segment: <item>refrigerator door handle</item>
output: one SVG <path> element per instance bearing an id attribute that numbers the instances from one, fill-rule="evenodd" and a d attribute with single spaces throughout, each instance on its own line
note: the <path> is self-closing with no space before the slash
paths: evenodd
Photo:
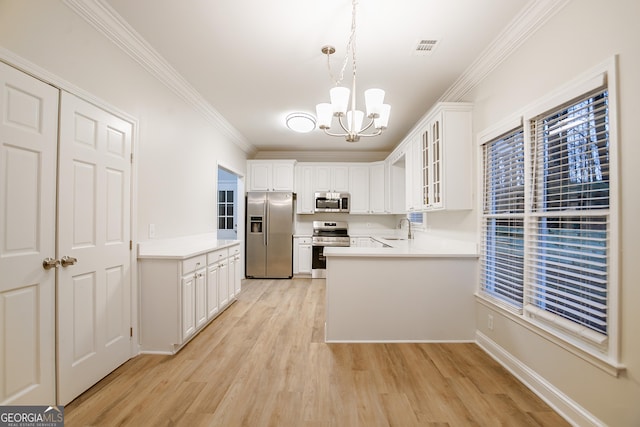
<path id="1" fill-rule="evenodd" d="M 268 244 L 268 240 L 267 236 L 269 232 L 269 207 L 268 198 L 267 196 L 267 200 L 264 206 L 264 221 L 263 228 L 264 226 L 263 235 L 263 242 L 266 247 Z"/>

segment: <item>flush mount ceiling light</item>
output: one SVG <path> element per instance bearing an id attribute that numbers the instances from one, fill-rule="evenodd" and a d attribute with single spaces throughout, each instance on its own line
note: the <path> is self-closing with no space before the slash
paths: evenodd
<path id="1" fill-rule="evenodd" d="M 286 124 L 288 128 L 296 132 L 303 133 L 307 133 L 315 129 L 316 123 L 316 119 L 310 114 L 305 113 L 301 112 L 290 113 L 286 118 Z"/>
<path id="2" fill-rule="evenodd" d="M 343 137 L 349 142 L 357 142 L 362 137 L 371 137 L 380 135 L 387 127 L 390 113 L 390 105 L 383 103 L 385 92 L 380 89 L 369 89 L 364 92 L 367 116 L 371 121 L 363 127 L 364 113 L 356 108 L 356 12 L 357 0 L 352 0 L 352 16 L 351 33 L 347 46 L 346 53 L 339 79 L 335 80 L 331 72 L 330 57 L 335 51 L 334 46 L 324 46 L 321 50 L 327 57 L 327 62 L 330 75 L 336 86 L 330 90 L 331 103 L 321 103 L 316 106 L 316 112 L 319 128 L 331 136 Z M 350 54 L 352 62 L 352 84 L 351 89 L 339 86 L 343 79 L 345 70 Z M 333 133 L 329 131 L 333 117 L 337 117 L 337 122 L 345 133 Z M 345 115 L 347 123 L 343 123 Z M 373 131 L 366 132 L 373 127 Z"/>

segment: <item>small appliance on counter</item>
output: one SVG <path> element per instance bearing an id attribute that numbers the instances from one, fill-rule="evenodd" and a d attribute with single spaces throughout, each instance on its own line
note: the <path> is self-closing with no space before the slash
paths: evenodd
<path id="1" fill-rule="evenodd" d="M 295 195 L 290 192 L 248 192 L 246 199 L 246 247 L 245 274 L 247 278 L 291 278 L 293 274 L 293 240 L 294 218 L 294 203 Z"/>

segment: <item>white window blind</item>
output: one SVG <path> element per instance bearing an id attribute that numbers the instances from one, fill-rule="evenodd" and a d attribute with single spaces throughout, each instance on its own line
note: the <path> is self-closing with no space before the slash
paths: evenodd
<path id="1" fill-rule="evenodd" d="M 407 213 L 407 217 L 411 223 L 417 226 L 423 226 L 424 224 L 424 213 L 422 212 L 409 212 L 411 213 Z"/>
<path id="2" fill-rule="evenodd" d="M 586 95 L 580 99 L 532 120 L 532 191 L 530 215 L 527 224 L 527 241 L 525 313 L 597 344 L 605 343 L 608 332 L 608 318 L 609 218 L 609 145 L 608 94 L 606 89 Z"/>
<path id="3" fill-rule="evenodd" d="M 481 289 L 488 296 L 496 298 L 518 310 L 522 308 L 524 280 L 524 221 L 525 191 L 524 140 L 522 126 L 520 128 L 483 145 L 483 206 L 481 254 L 482 273 L 481 280 Z"/>

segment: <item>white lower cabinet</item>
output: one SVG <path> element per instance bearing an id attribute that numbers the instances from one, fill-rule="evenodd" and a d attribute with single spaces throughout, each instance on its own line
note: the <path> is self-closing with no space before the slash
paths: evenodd
<path id="1" fill-rule="evenodd" d="M 208 277 L 213 283 L 207 286 L 210 290 L 216 294 L 217 298 L 213 298 L 209 299 L 209 305 L 208 312 L 216 314 L 223 310 L 229 303 L 232 298 L 229 291 L 229 278 L 228 274 L 229 252 L 227 248 L 207 253 Z"/>
<path id="2" fill-rule="evenodd" d="M 220 264 L 216 263 L 207 267 L 207 315 L 208 319 L 214 318 L 219 312 L 219 265 Z"/>
<path id="3" fill-rule="evenodd" d="M 195 278 L 193 274 L 191 274 L 183 277 L 181 281 L 181 288 L 182 314 L 181 341 L 183 341 L 195 333 Z"/>
<path id="4" fill-rule="evenodd" d="M 241 271 L 241 262 L 240 243 L 234 245 L 185 259 L 169 259 L 162 257 L 147 256 L 139 259 L 139 264 L 141 296 L 141 320 L 140 343 L 142 352 L 155 353 L 175 353 L 232 302 L 240 291 Z"/>
<path id="5" fill-rule="evenodd" d="M 294 240 L 293 274 L 311 274 L 312 264 L 312 248 L 311 237 L 295 237 Z"/>
<path id="6" fill-rule="evenodd" d="M 181 282 L 182 314 L 182 339 L 183 341 L 191 337 L 195 332 L 207 322 L 206 297 L 206 268 L 201 268 L 182 277 Z"/>
<path id="7" fill-rule="evenodd" d="M 207 290 L 206 285 L 206 269 L 204 268 L 195 272 L 195 329 L 198 329 L 207 323 L 208 318 L 207 313 L 207 301 L 206 294 Z"/>
<path id="8" fill-rule="evenodd" d="M 206 257 L 203 255 L 190 258 L 181 262 L 182 276 L 180 282 L 181 320 L 180 337 L 180 341 L 184 342 L 194 334 L 197 328 L 199 311 L 205 302 L 203 298 L 199 300 L 200 294 L 204 293 L 205 280 L 204 276 L 205 272 Z"/>
<path id="9" fill-rule="evenodd" d="M 241 257 L 239 245 L 238 248 L 230 249 L 229 254 L 229 293 L 232 298 L 236 297 L 241 291 L 242 269 Z"/>
<path id="10" fill-rule="evenodd" d="M 309 243 L 302 243 L 299 248 L 299 273 L 306 274 L 311 274 L 312 266 L 312 245 L 309 239 Z"/>
<path id="11" fill-rule="evenodd" d="M 240 292 L 242 281 L 242 263 L 240 255 L 240 245 L 229 248 L 229 298 L 234 299 Z"/>

